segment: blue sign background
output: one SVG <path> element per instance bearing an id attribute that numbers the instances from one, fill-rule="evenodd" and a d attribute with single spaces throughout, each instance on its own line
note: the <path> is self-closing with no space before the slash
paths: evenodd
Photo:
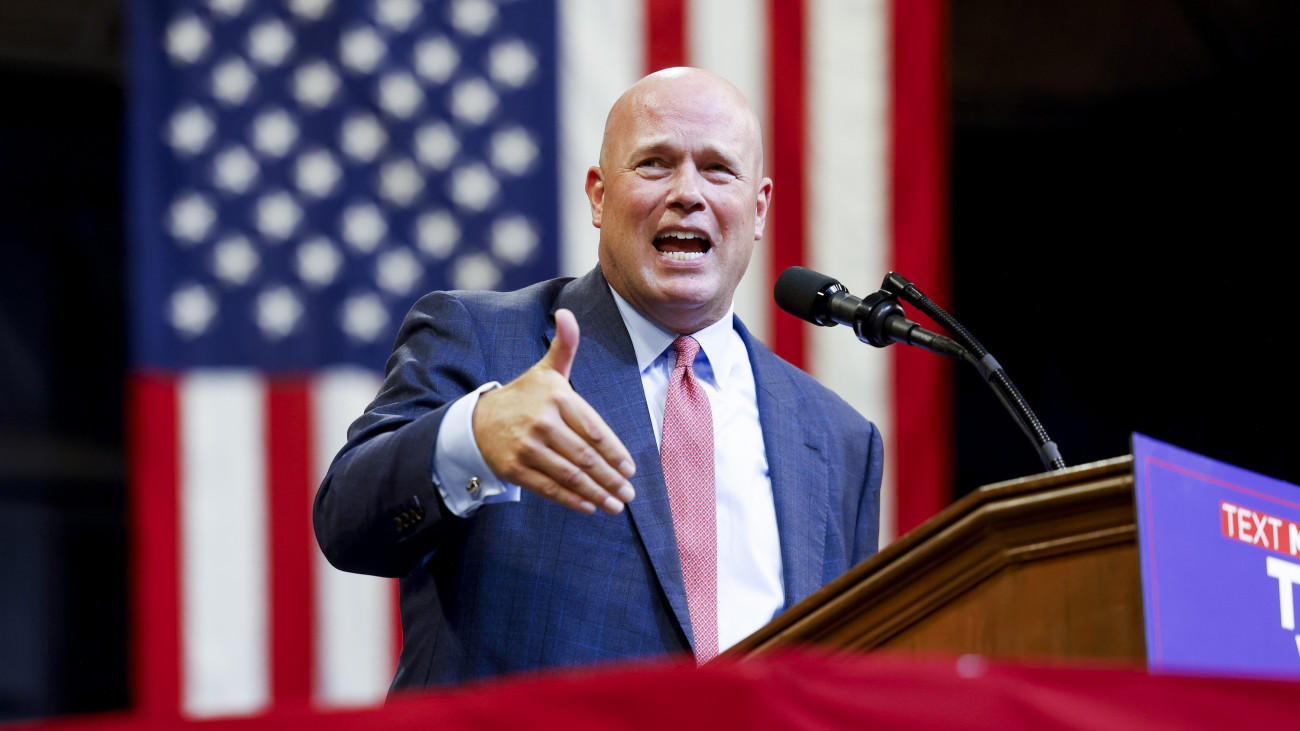
<path id="1" fill-rule="evenodd" d="M 1269 556 L 1300 566 L 1300 556 L 1289 555 L 1285 524 L 1279 532 L 1281 552 L 1222 535 L 1222 501 L 1300 524 L 1300 487 L 1216 461 L 1134 433 L 1133 448 L 1149 668 L 1154 670 L 1300 677 L 1300 635 L 1283 627 L 1280 584 L 1295 595 L 1297 588 L 1266 573 Z"/>

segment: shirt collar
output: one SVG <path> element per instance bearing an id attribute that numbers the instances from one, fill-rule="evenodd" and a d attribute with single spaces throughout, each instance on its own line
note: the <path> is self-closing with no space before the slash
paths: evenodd
<path id="1" fill-rule="evenodd" d="M 678 334 L 664 328 L 640 312 L 624 299 L 611 287 L 610 291 L 632 341 L 639 371 L 643 373 L 669 349 Z M 737 359 L 733 347 L 744 347 L 734 329 L 734 302 L 724 316 L 701 330 L 691 334 L 701 346 L 715 381 L 719 388 L 725 388 L 725 382 Z M 703 377 L 707 377 L 702 368 L 697 374 Z"/>

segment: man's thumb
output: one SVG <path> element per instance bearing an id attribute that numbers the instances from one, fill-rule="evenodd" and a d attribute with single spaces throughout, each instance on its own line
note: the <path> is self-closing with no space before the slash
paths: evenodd
<path id="1" fill-rule="evenodd" d="M 556 326 L 555 337 L 551 343 L 548 351 L 541 361 L 541 365 L 557 372 L 568 380 L 580 337 L 579 327 L 575 316 L 568 309 L 558 309 L 555 316 Z"/>

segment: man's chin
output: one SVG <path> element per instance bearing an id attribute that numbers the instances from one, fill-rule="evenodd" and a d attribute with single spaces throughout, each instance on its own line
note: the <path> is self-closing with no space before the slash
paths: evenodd
<path id="1" fill-rule="evenodd" d="M 683 334 L 697 331 L 715 322 L 727 312 L 730 303 L 719 303 L 711 294 L 697 291 L 685 292 L 663 289 L 650 305 L 651 310 L 645 314 L 672 330 Z"/>

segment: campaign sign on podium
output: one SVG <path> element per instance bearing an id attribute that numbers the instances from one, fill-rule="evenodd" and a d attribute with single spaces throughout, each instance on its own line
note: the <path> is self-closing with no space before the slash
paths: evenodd
<path id="1" fill-rule="evenodd" d="M 1134 433 L 1133 448 L 1148 661 L 1151 670 L 1300 677 L 1300 632 L 1297 628 L 1297 597 L 1300 593 L 1300 487 L 1204 457 Z"/>

